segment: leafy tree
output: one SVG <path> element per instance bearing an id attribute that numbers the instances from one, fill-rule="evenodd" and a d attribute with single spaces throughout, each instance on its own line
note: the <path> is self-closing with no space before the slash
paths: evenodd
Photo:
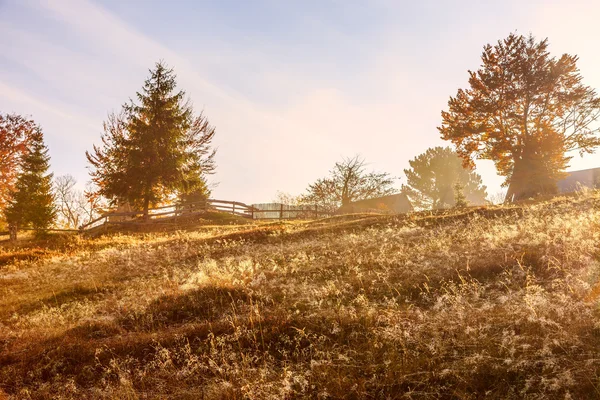
<path id="1" fill-rule="evenodd" d="M 31 133 L 26 154 L 23 158 L 19 174 L 12 197 L 5 211 L 6 219 L 9 224 L 18 228 L 31 227 L 40 232 L 47 230 L 54 222 L 56 214 L 52 189 L 52 174 L 48 172 L 50 159 L 47 148 L 44 143 L 41 129 L 38 127 Z"/>
<path id="2" fill-rule="evenodd" d="M 437 147 L 429 149 L 409 162 L 411 168 L 403 170 L 407 178 L 407 183 L 403 188 L 411 200 L 414 207 L 421 209 L 438 209 L 452 207 L 456 202 L 453 189 L 453 184 L 458 183 L 462 188 L 462 192 L 468 201 L 475 204 L 483 204 L 487 195 L 486 188 L 482 183 L 481 177 L 476 173 L 463 166 L 461 159 L 455 151 L 448 147 Z"/>
<path id="3" fill-rule="evenodd" d="M 28 120 L 21 116 L 13 114 L 4 115 L 0 113 L 0 209 L 4 210 L 14 189 L 22 158 L 26 154 L 28 140 L 32 133 L 36 128 L 34 121 Z"/>
<path id="4" fill-rule="evenodd" d="M 101 147 L 95 146 L 92 152 L 85 153 L 93 169 L 91 173 L 92 180 L 98 189 L 96 194 L 106 197 L 113 202 L 127 202 L 136 207 L 142 208 L 147 216 L 149 207 L 173 195 L 178 195 L 183 198 L 187 196 L 208 196 L 209 190 L 206 183 L 206 175 L 215 172 L 215 151 L 210 145 L 216 131 L 202 114 L 195 117 L 191 105 L 184 100 L 185 92 L 176 90 L 176 75 L 160 61 L 150 73 L 150 77 L 146 80 L 142 91 L 137 93 L 137 102 L 132 101 L 124 105 L 122 112 L 118 114 L 111 114 L 105 123 Z"/>
<path id="5" fill-rule="evenodd" d="M 367 172 L 365 160 L 358 156 L 350 158 L 344 158 L 341 162 L 336 162 L 334 168 L 330 172 L 329 177 L 319 179 L 314 183 L 309 185 L 306 194 L 301 197 L 301 202 L 305 204 L 316 204 L 324 210 L 329 210 L 333 211 L 342 206 L 347 205 L 354 201 L 394 194 L 397 190 L 393 188 L 394 179 L 387 173 Z"/>
<path id="6" fill-rule="evenodd" d="M 596 135 L 599 129 L 595 124 L 600 115 L 600 99 L 592 88 L 584 85 L 577 65 L 578 57 L 566 54 L 559 58 L 551 57 L 548 51 L 548 39 L 537 42 L 534 37 L 512 34 L 495 45 L 485 45 L 482 57 L 482 67 L 476 72 L 469 71 L 469 88 L 465 90 L 460 89 L 455 97 L 450 97 L 448 111 L 442 111 L 442 125 L 438 128 L 443 138 L 455 144 L 459 154 L 464 160 L 465 165 L 472 166 L 475 158 L 493 160 L 500 175 L 506 177 L 504 185 L 508 186 L 507 200 L 515 200 L 557 190 L 556 183 L 562 177 L 570 157 L 564 156 L 567 151 L 578 150 L 580 154 L 593 152 L 594 148 L 600 144 L 600 140 Z"/>

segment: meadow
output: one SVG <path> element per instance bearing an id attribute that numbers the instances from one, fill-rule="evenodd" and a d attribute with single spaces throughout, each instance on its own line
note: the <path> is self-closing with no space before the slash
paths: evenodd
<path id="1" fill-rule="evenodd" d="M 318 220 L 239 225 L 204 225 L 184 231 L 153 233 L 113 233 L 95 238 L 57 234 L 44 240 L 24 239 L 16 244 L 0 243 L 0 398 L 13 399 L 361 399 L 600 398 L 600 192 L 587 192 L 538 202 L 392 216 L 360 214 Z"/>

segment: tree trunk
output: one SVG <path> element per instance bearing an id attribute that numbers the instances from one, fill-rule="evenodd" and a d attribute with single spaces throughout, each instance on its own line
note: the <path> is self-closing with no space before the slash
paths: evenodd
<path id="1" fill-rule="evenodd" d="M 544 168 L 543 161 L 536 152 L 534 147 L 530 145 L 526 145 L 521 153 L 520 157 L 515 161 L 506 197 L 504 202 L 512 202 L 525 199 L 530 197 L 534 197 L 545 193 L 548 179 L 548 171 Z"/>
<path id="2" fill-rule="evenodd" d="M 143 216 L 144 220 L 149 220 L 149 206 L 150 196 L 148 195 L 147 194 L 144 200 L 144 212 Z"/>
<path id="3" fill-rule="evenodd" d="M 519 191 L 517 188 L 517 183 L 513 180 L 511 178 L 511 182 L 509 184 L 507 192 L 504 201 L 504 203 L 511 203 L 516 200 L 517 196 L 517 192 Z"/>
<path id="4" fill-rule="evenodd" d="M 526 191 L 527 180 L 526 176 L 528 172 L 527 170 L 526 162 L 522 159 L 524 158 L 520 158 L 515 161 L 508 188 L 505 199 L 505 203 L 510 203 L 521 199 Z"/>
<path id="5" fill-rule="evenodd" d="M 16 241 L 17 239 L 17 230 L 18 230 L 16 225 L 9 225 L 9 235 L 10 241 Z"/>

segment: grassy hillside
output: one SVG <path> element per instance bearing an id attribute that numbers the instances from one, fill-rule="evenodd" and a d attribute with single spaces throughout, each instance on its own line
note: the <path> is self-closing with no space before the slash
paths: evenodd
<path id="1" fill-rule="evenodd" d="M 341 398 L 357 399 L 490 398 L 600 398 L 600 264 L 600 195 L 595 193 L 519 206 L 467 210 L 436 215 L 386 216 L 359 215 L 302 223 L 202 227 L 195 231 L 104 236 L 99 238 L 53 237 L 42 243 L 31 241 L 0 248 L 0 398 L 135 399 L 230 399 Z"/>

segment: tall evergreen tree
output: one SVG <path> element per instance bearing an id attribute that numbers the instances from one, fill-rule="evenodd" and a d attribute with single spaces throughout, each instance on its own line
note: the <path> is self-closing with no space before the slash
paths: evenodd
<path id="1" fill-rule="evenodd" d="M 10 225 L 18 228 L 29 227 L 33 228 L 40 232 L 47 230 L 54 222 L 56 213 L 52 191 L 52 174 L 48 172 L 50 159 L 47 148 L 44 143 L 42 131 L 38 126 L 31 134 L 26 154 L 23 158 L 19 174 L 12 197 L 5 211 L 6 220 Z"/>
<path id="2" fill-rule="evenodd" d="M 119 114 L 111 114 L 105 123 L 101 147 L 94 146 L 92 153 L 85 153 L 94 170 L 91 172 L 92 180 L 98 188 L 97 193 L 115 202 L 125 201 L 137 208 L 143 209 L 146 216 L 150 206 L 157 203 L 174 194 L 184 198 L 203 196 L 208 196 L 209 191 L 206 183 L 206 175 L 215 172 L 214 151 L 210 145 L 216 131 L 202 114 L 195 117 L 191 105 L 185 101 L 185 92 L 177 90 L 176 75 L 160 61 L 150 73 L 150 77 L 146 80 L 142 91 L 137 93 L 137 102 L 131 101 L 123 106 L 123 111 Z"/>

